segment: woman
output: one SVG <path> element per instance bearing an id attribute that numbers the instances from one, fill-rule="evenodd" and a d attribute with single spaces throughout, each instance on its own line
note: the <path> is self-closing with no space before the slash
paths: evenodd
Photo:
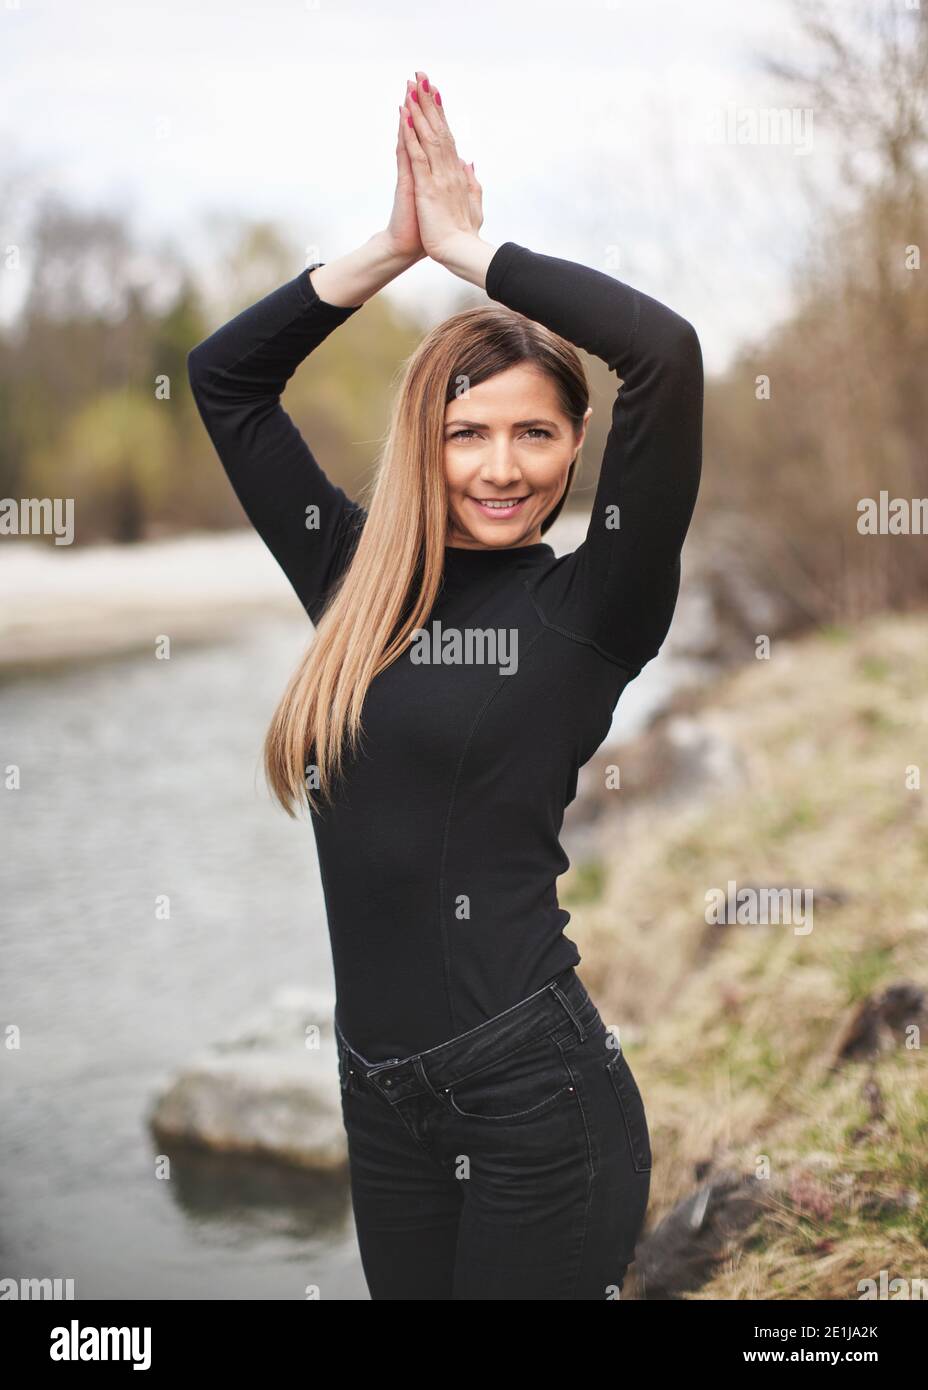
<path id="1" fill-rule="evenodd" d="M 238 496 L 318 629 L 276 712 L 264 750 L 269 783 L 288 813 L 307 799 L 318 847 L 336 978 L 335 1022 L 354 1213 L 365 1276 L 373 1299 L 605 1299 L 618 1297 L 648 1205 L 651 1157 L 647 1119 L 629 1063 L 581 983 L 554 881 L 569 865 L 557 838 L 581 768 L 606 736 L 618 697 L 664 642 L 678 595 L 681 549 L 699 486 L 703 387 L 700 345 L 691 324 L 644 293 L 594 269 L 506 242 L 496 248 L 482 239 L 481 186 L 457 153 L 440 95 L 419 72 L 400 110 L 395 204 L 388 227 L 351 254 L 310 267 L 226 324 L 189 354 L 190 379 L 203 420 Z M 496 302 L 457 314 L 431 331 L 407 364 L 368 508 L 329 482 L 278 400 L 296 366 L 396 275 L 426 254 Z M 541 537 L 564 503 L 591 410 L 577 346 L 600 356 L 622 377 L 586 539 L 559 559 Z"/>

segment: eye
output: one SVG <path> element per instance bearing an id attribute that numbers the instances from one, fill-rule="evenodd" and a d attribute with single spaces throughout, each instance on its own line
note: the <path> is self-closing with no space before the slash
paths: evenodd
<path id="1" fill-rule="evenodd" d="M 448 436 L 448 440 L 453 440 L 462 439 L 469 436 L 475 436 L 477 432 L 470 428 L 463 428 L 454 432 Z M 549 439 L 552 438 L 551 432 L 542 427 L 533 427 L 526 431 L 526 434 Z"/>

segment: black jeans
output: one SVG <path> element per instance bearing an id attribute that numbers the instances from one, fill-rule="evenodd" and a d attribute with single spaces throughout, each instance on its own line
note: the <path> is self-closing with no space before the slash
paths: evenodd
<path id="1" fill-rule="evenodd" d="M 343 1116 L 348 1143 L 351 1196 L 364 1272 L 372 1299 L 605 1300 L 618 1298 L 644 1221 L 650 1187 L 651 1149 L 645 1110 L 634 1076 L 614 1034 L 609 1032 L 572 966 L 524 1000 L 473 1029 L 419 1054 L 374 1064 L 350 1046 L 335 1017 Z"/>

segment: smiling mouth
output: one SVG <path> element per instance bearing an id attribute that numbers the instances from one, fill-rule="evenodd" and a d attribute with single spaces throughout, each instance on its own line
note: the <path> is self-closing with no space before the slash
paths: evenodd
<path id="1" fill-rule="evenodd" d="M 516 514 L 523 504 L 528 500 L 527 496 L 523 496 L 506 499 L 484 499 L 472 497 L 468 498 L 481 510 L 484 515 L 500 519 L 506 519 Z"/>

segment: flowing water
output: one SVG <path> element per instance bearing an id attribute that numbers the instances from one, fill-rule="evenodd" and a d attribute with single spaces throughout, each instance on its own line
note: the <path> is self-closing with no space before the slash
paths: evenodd
<path id="1" fill-rule="evenodd" d="M 3 912 L 2 953 L 3 1100 L 0 1139 L 0 1277 L 73 1278 L 76 1298 L 304 1298 L 309 1284 L 331 1299 L 366 1298 L 346 1186 L 323 1189 L 307 1175 L 277 1166 L 206 1156 L 172 1154 L 170 1180 L 157 1176 L 158 1149 L 144 1118 L 156 1090 L 202 1046 L 229 1036 L 283 984 L 333 990 L 331 966 L 312 829 L 272 808 L 260 770 L 260 739 L 306 634 L 301 625 L 275 618 L 249 628 L 233 643 L 189 650 L 164 662 L 138 655 L 0 686 L 1 764 L 20 767 L 21 789 L 3 791 L 0 896 Z M 159 921 L 155 903 L 168 895 L 171 917 Z M 19 1029 L 20 1047 L 9 1048 L 10 1028 Z"/>

